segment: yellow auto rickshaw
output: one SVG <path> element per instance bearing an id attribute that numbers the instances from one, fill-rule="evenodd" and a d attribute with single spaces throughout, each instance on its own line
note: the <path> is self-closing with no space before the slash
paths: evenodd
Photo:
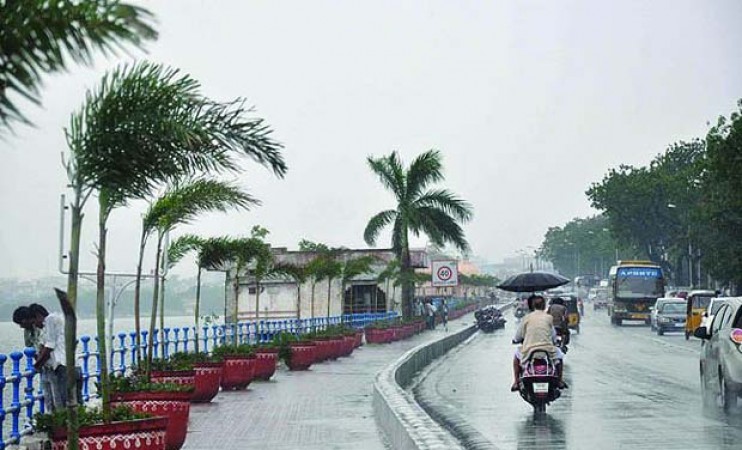
<path id="1" fill-rule="evenodd" d="M 578 301 L 576 297 L 568 296 L 563 297 L 565 306 L 567 310 L 568 328 L 575 330 L 575 332 L 579 334 L 580 330 L 580 314 L 578 305 Z"/>
<path id="2" fill-rule="evenodd" d="M 712 298 L 716 297 L 715 291 L 705 290 L 696 290 L 689 292 L 686 299 L 687 303 L 685 333 L 686 340 L 693 335 L 694 331 L 699 327 L 710 303 Z"/>

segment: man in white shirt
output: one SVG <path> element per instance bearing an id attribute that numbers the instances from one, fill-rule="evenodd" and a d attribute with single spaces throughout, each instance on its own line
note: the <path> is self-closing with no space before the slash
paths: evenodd
<path id="1" fill-rule="evenodd" d="M 67 400 L 67 385 L 65 341 L 64 318 L 60 313 L 50 313 L 41 305 L 33 303 L 30 307 L 34 327 L 40 330 L 36 360 L 33 368 L 41 374 L 46 408 L 52 411 L 65 407 Z"/>

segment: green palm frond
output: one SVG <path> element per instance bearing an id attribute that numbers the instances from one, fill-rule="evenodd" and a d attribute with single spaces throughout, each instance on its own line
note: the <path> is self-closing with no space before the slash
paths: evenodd
<path id="1" fill-rule="evenodd" d="M 238 187 L 230 183 L 213 179 L 199 178 L 181 183 L 177 183 L 150 205 L 143 218 L 143 227 L 148 234 L 156 228 L 162 232 L 170 230 L 176 226 L 190 222 L 199 214 L 212 211 L 225 212 L 229 209 L 236 208 L 247 209 L 251 206 L 258 205 L 259 201 L 244 192 Z"/>
<path id="2" fill-rule="evenodd" d="M 68 68 L 69 60 L 88 65 L 92 63 L 93 52 L 97 50 L 105 54 L 116 54 L 127 45 L 141 48 L 145 41 L 156 39 L 157 33 L 153 27 L 155 20 L 153 15 L 145 8 L 114 0 L 94 0 L 26 1 L 11 0 L 2 2 L 0 18 L 0 130 L 11 127 L 13 122 L 30 123 L 28 119 L 20 110 L 13 97 L 21 97 L 40 105 L 40 90 L 43 74 L 63 71 Z"/>
<path id="3" fill-rule="evenodd" d="M 372 171 L 378 176 L 383 185 L 395 195 L 399 199 L 403 199 L 406 191 L 404 175 L 404 171 L 396 151 L 388 156 L 378 158 L 368 157 L 367 162 Z"/>
<path id="4" fill-rule="evenodd" d="M 306 266 L 299 265 L 290 263 L 279 263 L 274 266 L 274 272 L 279 275 L 283 275 L 289 277 L 299 284 L 305 283 L 309 277 L 309 272 Z"/>
<path id="5" fill-rule="evenodd" d="M 168 269 L 170 269 L 177 265 L 186 255 L 192 251 L 198 251 L 201 247 L 204 241 L 201 237 L 195 235 L 187 234 L 178 237 L 171 242 L 167 249 L 168 259 Z"/>
<path id="6" fill-rule="evenodd" d="M 418 209 L 419 230 L 425 233 L 436 246 L 443 247 L 446 243 L 451 243 L 463 252 L 469 251 L 469 245 L 464 236 L 463 230 L 457 221 L 445 212 L 435 208 L 429 207 L 422 207 Z"/>
<path id="7" fill-rule="evenodd" d="M 381 230 L 396 219 L 397 215 L 397 212 L 393 210 L 387 210 L 379 213 L 370 219 L 364 231 L 364 239 L 367 244 L 371 246 L 375 246 L 376 239 Z"/>
<path id="8" fill-rule="evenodd" d="M 430 207 L 440 210 L 462 222 L 467 222 L 472 219 L 473 214 L 472 209 L 469 203 L 463 200 L 458 198 L 452 193 L 443 189 L 438 190 L 431 190 L 418 197 L 413 203 L 415 207 Z"/>
<path id="9" fill-rule="evenodd" d="M 370 256 L 364 256 L 356 258 L 351 258 L 344 261 L 341 266 L 341 273 L 340 277 L 343 283 L 347 283 L 355 277 L 368 273 L 372 270 L 372 267 L 377 258 Z"/>
<path id="10" fill-rule="evenodd" d="M 226 270 L 226 268 L 233 259 L 233 253 L 232 238 L 226 237 L 214 237 L 207 238 L 202 241 L 198 251 L 197 259 L 197 263 L 202 269 L 217 270 Z"/>
<path id="11" fill-rule="evenodd" d="M 412 201 L 431 184 L 439 182 L 443 180 L 442 164 L 440 151 L 434 150 L 430 150 L 420 155 L 414 159 L 410 165 L 406 175 L 407 181 L 407 198 Z"/>

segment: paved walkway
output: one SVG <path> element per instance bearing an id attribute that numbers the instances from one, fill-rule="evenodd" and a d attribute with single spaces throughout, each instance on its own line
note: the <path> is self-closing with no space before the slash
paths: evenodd
<path id="1" fill-rule="evenodd" d="M 447 333 L 441 325 L 433 332 L 427 331 L 409 339 L 388 344 L 362 346 L 349 357 L 314 365 L 307 372 L 291 372 L 284 366 L 280 367 L 270 382 L 253 382 L 245 392 L 221 392 L 211 404 L 191 406 L 189 428 L 184 450 L 203 450 L 219 448 L 227 450 L 262 449 L 284 450 L 295 449 L 309 450 L 330 449 L 374 450 L 387 448 L 373 417 L 372 399 L 373 381 L 378 371 L 415 346 L 441 337 Z M 460 329 L 473 322 L 473 313 L 449 323 L 449 332 Z"/>

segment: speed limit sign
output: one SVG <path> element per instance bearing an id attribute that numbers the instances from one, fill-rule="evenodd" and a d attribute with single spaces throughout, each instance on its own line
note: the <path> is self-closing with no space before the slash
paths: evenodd
<path id="1" fill-rule="evenodd" d="M 446 286 L 458 286 L 458 278 L 457 261 L 431 261 L 432 277 L 432 285 L 441 287 Z"/>

